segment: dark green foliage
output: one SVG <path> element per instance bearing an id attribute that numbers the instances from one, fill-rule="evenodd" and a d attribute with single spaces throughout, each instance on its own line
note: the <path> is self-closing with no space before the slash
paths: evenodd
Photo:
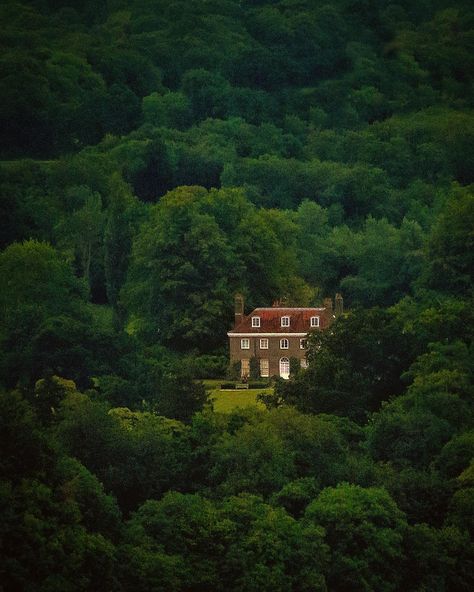
<path id="1" fill-rule="evenodd" d="M 368 411 L 377 409 L 387 398 L 401 393 L 403 386 L 399 376 L 410 359 L 410 342 L 402 332 L 395 318 L 389 313 L 381 309 L 364 310 L 360 309 L 343 316 L 334 323 L 330 331 L 324 332 L 317 332 L 310 338 L 308 356 L 309 368 L 287 383 L 277 383 L 276 392 L 284 402 L 295 405 L 304 412 L 331 413 L 347 416 L 359 422 L 364 422 Z"/>
<path id="2" fill-rule="evenodd" d="M 201 187 L 181 187 L 167 194 L 151 211 L 150 221 L 143 224 L 135 243 L 127 282 L 123 291 L 123 300 L 129 311 L 139 335 L 148 342 L 159 342 L 178 350 L 200 349 L 207 352 L 222 343 L 231 318 L 233 294 L 244 287 L 251 301 L 270 300 L 283 290 L 294 299 L 305 296 L 305 284 L 295 275 L 294 253 L 285 251 L 284 240 L 292 229 L 287 218 L 276 213 L 270 219 L 252 205 L 241 190 L 228 189 L 207 191 Z"/>
<path id="3" fill-rule="evenodd" d="M 249 382 L 248 384 L 248 388 L 251 389 L 269 388 L 269 383 L 264 381 L 258 381 L 254 382 Z"/>
<path id="4" fill-rule="evenodd" d="M 194 356 L 188 361 L 192 367 L 192 374 L 195 378 L 202 379 L 207 378 L 216 379 L 225 377 L 228 369 L 228 355 L 204 355 L 200 356 Z"/>
<path id="5" fill-rule="evenodd" d="M 47 472 L 49 468 L 52 454 L 51 445 L 48 441 L 45 433 L 41 430 L 33 410 L 17 390 L 9 393 L 0 393 L 0 415 L 1 427 L 0 434 L 3 453 L 1 459 L 0 471 L 3 480 L 10 480 L 15 483 L 23 479 L 34 478 Z M 19 450 L 24 451 L 19 455 Z"/>
<path id="6" fill-rule="evenodd" d="M 203 383 L 196 381 L 190 371 L 177 367 L 166 371 L 159 384 L 159 391 L 154 402 L 154 407 L 159 414 L 185 422 L 189 422 L 195 412 L 201 411 L 203 407 L 207 402 L 208 396 Z"/>
<path id="7" fill-rule="evenodd" d="M 455 188 L 451 197 L 446 203 L 444 208 L 432 229 L 428 245 L 429 266 L 428 271 L 428 282 L 430 286 L 441 291 L 454 295 L 466 296 L 472 293 L 472 272 L 474 265 L 472 254 L 474 250 L 474 238 L 473 234 L 474 220 L 474 197 L 471 186 L 465 189 Z"/>
<path id="8" fill-rule="evenodd" d="M 0 587 L 6 591 L 234 592 L 395 591 L 470 592 L 474 587 L 473 348 L 472 276 L 474 151 L 472 5 L 465 0 L 375 2 L 288 0 L 116 0 L 112 2 L 23 0 L 1 3 L 0 68 L 0 377 Z M 226 414 L 213 413 L 200 377 L 241 381 L 241 362 L 228 369 L 227 338 L 235 292 L 244 294 L 247 311 L 285 298 L 289 306 L 319 306 L 327 296 L 342 292 L 347 313 L 311 338 L 306 371 L 292 358 L 290 381 L 275 378 L 275 394 L 260 396 L 270 410 L 249 407 Z M 249 353 L 251 380 L 259 380 L 258 350 Z"/>
<path id="9" fill-rule="evenodd" d="M 254 356 L 252 356 L 249 361 L 249 379 L 252 380 L 258 380 L 260 377 L 260 361 L 258 357 Z"/>

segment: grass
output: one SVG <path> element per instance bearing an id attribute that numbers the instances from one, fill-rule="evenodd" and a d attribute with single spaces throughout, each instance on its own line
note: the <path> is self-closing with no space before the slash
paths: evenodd
<path id="1" fill-rule="evenodd" d="M 224 382 L 222 379 L 212 380 L 214 379 L 207 379 L 202 381 L 209 392 L 210 399 L 213 403 L 213 407 L 216 412 L 229 413 L 238 408 L 246 407 L 255 405 L 263 410 L 266 407 L 261 403 L 257 402 L 256 398 L 259 393 L 272 394 L 273 390 L 272 388 L 225 390 L 220 389 L 220 385 Z"/>
<path id="2" fill-rule="evenodd" d="M 232 390 L 216 390 L 212 392 L 210 398 L 213 402 L 213 407 L 216 412 L 230 413 L 235 409 L 241 407 L 246 407 L 255 405 L 261 409 L 265 409 L 264 405 L 256 400 L 257 394 L 261 393 L 270 394 L 274 391 L 271 387 L 266 389 Z"/>

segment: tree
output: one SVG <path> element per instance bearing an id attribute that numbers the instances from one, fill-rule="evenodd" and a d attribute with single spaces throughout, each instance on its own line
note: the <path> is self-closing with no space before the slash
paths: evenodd
<path id="1" fill-rule="evenodd" d="M 179 420 L 185 422 L 189 422 L 195 413 L 201 411 L 208 400 L 208 395 L 203 383 L 196 381 L 190 369 L 182 368 L 179 363 L 165 371 L 159 385 L 159 391 L 154 401 L 154 405 L 158 413 L 167 417 Z"/>
<path id="2" fill-rule="evenodd" d="M 83 314 L 81 299 L 83 287 L 73 274 L 70 265 L 48 244 L 32 240 L 21 243 L 12 244 L 0 254 L 0 276 L 10 278 L 0 292 L 0 346 L 3 351 L 2 362 L 0 366 L 1 379 L 7 384 L 14 385 L 19 379 L 28 380 L 37 380 L 41 375 L 36 374 L 35 362 L 32 358 L 33 339 L 38 336 L 42 327 L 55 317 L 68 318 L 73 323 L 79 323 L 71 317 L 82 318 Z M 42 350 L 42 354 L 53 353 Z"/>
<path id="3" fill-rule="evenodd" d="M 139 208 L 138 204 L 131 194 L 130 190 L 117 175 L 111 179 L 111 202 L 108 207 L 106 224 L 104 234 L 104 260 L 107 295 L 108 301 L 114 308 L 119 319 L 124 315 L 120 309 L 119 296 L 121 288 L 125 282 L 132 246 L 132 240 L 138 226 L 139 214 Z"/>
<path id="4" fill-rule="evenodd" d="M 54 459 L 53 449 L 41 429 L 40 424 L 33 408 L 18 391 L 8 392 L 2 392 L 0 398 L 0 437 L 3 453 L 0 462 L 0 475 L 4 482 L 10 481 L 14 484 L 24 479 L 33 479 L 37 478 L 50 470 Z"/>
<path id="5" fill-rule="evenodd" d="M 207 192 L 202 188 L 179 188 L 169 194 L 152 211 L 150 222 L 143 225 L 135 243 L 130 271 L 123 297 L 130 311 L 140 322 L 139 329 L 142 334 L 178 349 L 184 349 L 197 346 L 209 350 L 221 341 L 225 324 L 224 319 L 228 317 L 231 306 L 235 277 L 240 275 L 240 266 L 225 235 L 211 215 L 199 212 L 198 203 Z"/>
<path id="6" fill-rule="evenodd" d="M 441 214 L 433 226 L 429 237 L 428 248 L 428 257 L 429 263 L 426 280 L 429 286 L 449 294 L 461 296 L 470 296 L 472 289 L 472 271 L 474 264 L 472 254 L 474 250 L 474 197 L 471 187 L 463 188 L 455 186 Z"/>
<path id="7" fill-rule="evenodd" d="M 57 230 L 60 245 L 64 248 L 68 248 L 72 249 L 78 261 L 78 266 L 81 274 L 89 288 L 91 287 L 91 266 L 95 251 L 100 247 L 102 236 L 105 217 L 102 211 L 102 201 L 100 196 L 97 192 L 92 192 L 87 188 L 81 188 L 81 193 L 83 194 L 84 202 L 81 208 L 75 211 L 61 222 Z"/>
<path id="8" fill-rule="evenodd" d="M 195 590 L 207 588 L 215 590 L 223 590 L 218 573 L 231 525 L 222 521 L 212 502 L 197 495 L 185 495 L 169 491 L 160 501 L 149 500 L 142 505 L 129 521 L 125 535 L 125 552 L 128 565 L 124 568 L 127 578 L 138 583 L 140 589 L 147 590 L 159 573 L 169 585 L 165 587 L 160 582 L 158 590 L 167 590 L 172 583 L 172 589 L 186 589 Z M 135 559 L 135 555 L 142 558 L 139 564 Z M 173 572 L 168 568 L 173 565 Z"/>
<path id="9" fill-rule="evenodd" d="M 122 511 L 127 515 L 147 499 L 159 497 L 172 488 L 176 489 L 185 488 L 188 472 L 190 452 L 187 437 L 187 430 L 180 422 L 162 417 L 150 412 L 133 412 L 126 408 L 120 408 L 109 411 L 105 403 L 92 401 L 84 394 L 66 398 L 63 402 L 57 430 L 60 440 L 69 454 L 77 459 L 103 483 L 106 491 L 114 494 Z"/>
<path id="10" fill-rule="evenodd" d="M 407 525 L 405 517 L 385 490 L 376 488 L 364 488 L 347 484 L 341 484 L 334 488 L 327 488 L 307 507 L 304 520 L 323 527 L 326 533 L 325 540 L 331 550 L 330 561 L 326 576 L 328 587 L 336 592 L 345 590 L 392 591 L 398 590 L 401 579 L 399 564 L 404 559 L 403 540 Z"/>
<path id="11" fill-rule="evenodd" d="M 276 394 L 286 403 L 294 404 L 303 412 L 324 413 L 332 413 L 345 416 L 362 423 L 369 413 L 377 409 L 383 401 L 402 392 L 403 385 L 399 377 L 410 361 L 410 343 L 391 314 L 381 309 L 375 309 L 353 311 L 336 320 L 327 332 L 315 332 L 309 339 L 308 359 L 309 365 L 308 369 L 287 382 L 277 384 Z"/>
<path id="12" fill-rule="evenodd" d="M 299 523 L 281 508 L 275 508 L 265 504 L 260 497 L 247 494 L 243 494 L 223 501 L 221 514 L 224 521 L 231 521 L 232 533 L 227 550 L 221 565 L 221 577 L 227 590 L 251 592 L 262 591 L 297 591 L 306 592 L 327 590 L 324 575 L 327 558 L 327 548 L 323 541 L 323 530 L 318 526 Z"/>

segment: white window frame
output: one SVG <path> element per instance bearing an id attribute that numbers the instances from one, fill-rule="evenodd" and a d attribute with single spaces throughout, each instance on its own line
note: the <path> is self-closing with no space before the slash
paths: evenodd
<path id="1" fill-rule="evenodd" d="M 306 358 L 302 358 L 300 361 L 300 367 L 303 369 L 307 369 L 308 365 Z"/>
<path id="2" fill-rule="evenodd" d="M 247 379 L 250 373 L 250 360 L 248 359 L 241 359 L 241 376 L 242 378 L 247 377 Z"/>
<path id="3" fill-rule="evenodd" d="M 260 321 L 260 317 L 256 316 L 253 316 L 251 319 L 251 326 L 257 328 L 259 328 L 261 325 Z"/>
<path id="4" fill-rule="evenodd" d="M 289 349 L 289 339 L 285 338 L 281 339 L 280 340 L 280 349 L 285 349 L 285 350 Z"/>
<path id="5" fill-rule="evenodd" d="M 249 350 L 250 348 L 250 339 L 248 338 L 242 338 L 241 341 L 241 349 L 244 350 Z"/>
<path id="6" fill-rule="evenodd" d="M 318 316 L 312 316 L 310 319 L 310 326 L 313 327 L 319 327 L 320 325 L 320 317 Z"/>
<path id="7" fill-rule="evenodd" d="M 305 348 L 306 350 L 307 340 L 306 338 L 305 338 L 301 338 L 300 341 L 300 349 L 304 350 Z"/>
<path id="8" fill-rule="evenodd" d="M 269 349 L 269 339 L 267 338 L 261 338 L 260 341 L 259 345 L 260 349 L 265 349 L 265 350 Z"/>
<path id="9" fill-rule="evenodd" d="M 269 359 L 260 359 L 260 376 L 263 377 L 269 377 Z M 264 364 L 266 367 L 266 369 L 264 371 L 263 366 Z"/>
<path id="10" fill-rule="evenodd" d="M 282 316 L 281 319 L 281 326 L 284 327 L 290 327 L 290 316 Z"/>

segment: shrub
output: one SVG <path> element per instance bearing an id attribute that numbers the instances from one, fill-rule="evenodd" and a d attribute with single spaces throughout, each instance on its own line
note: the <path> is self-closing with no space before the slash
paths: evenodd
<path id="1" fill-rule="evenodd" d="M 228 360 L 227 356 L 221 355 L 203 355 L 195 358 L 192 362 L 194 377 L 198 379 L 206 379 L 204 378 L 215 379 L 226 377 L 228 366 Z"/>
<path id="2" fill-rule="evenodd" d="M 248 385 L 249 389 L 253 389 L 268 388 L 269 384 L 270 383 L 263 381 L 259 381 L 261 382 L 249 382 Z"/>

